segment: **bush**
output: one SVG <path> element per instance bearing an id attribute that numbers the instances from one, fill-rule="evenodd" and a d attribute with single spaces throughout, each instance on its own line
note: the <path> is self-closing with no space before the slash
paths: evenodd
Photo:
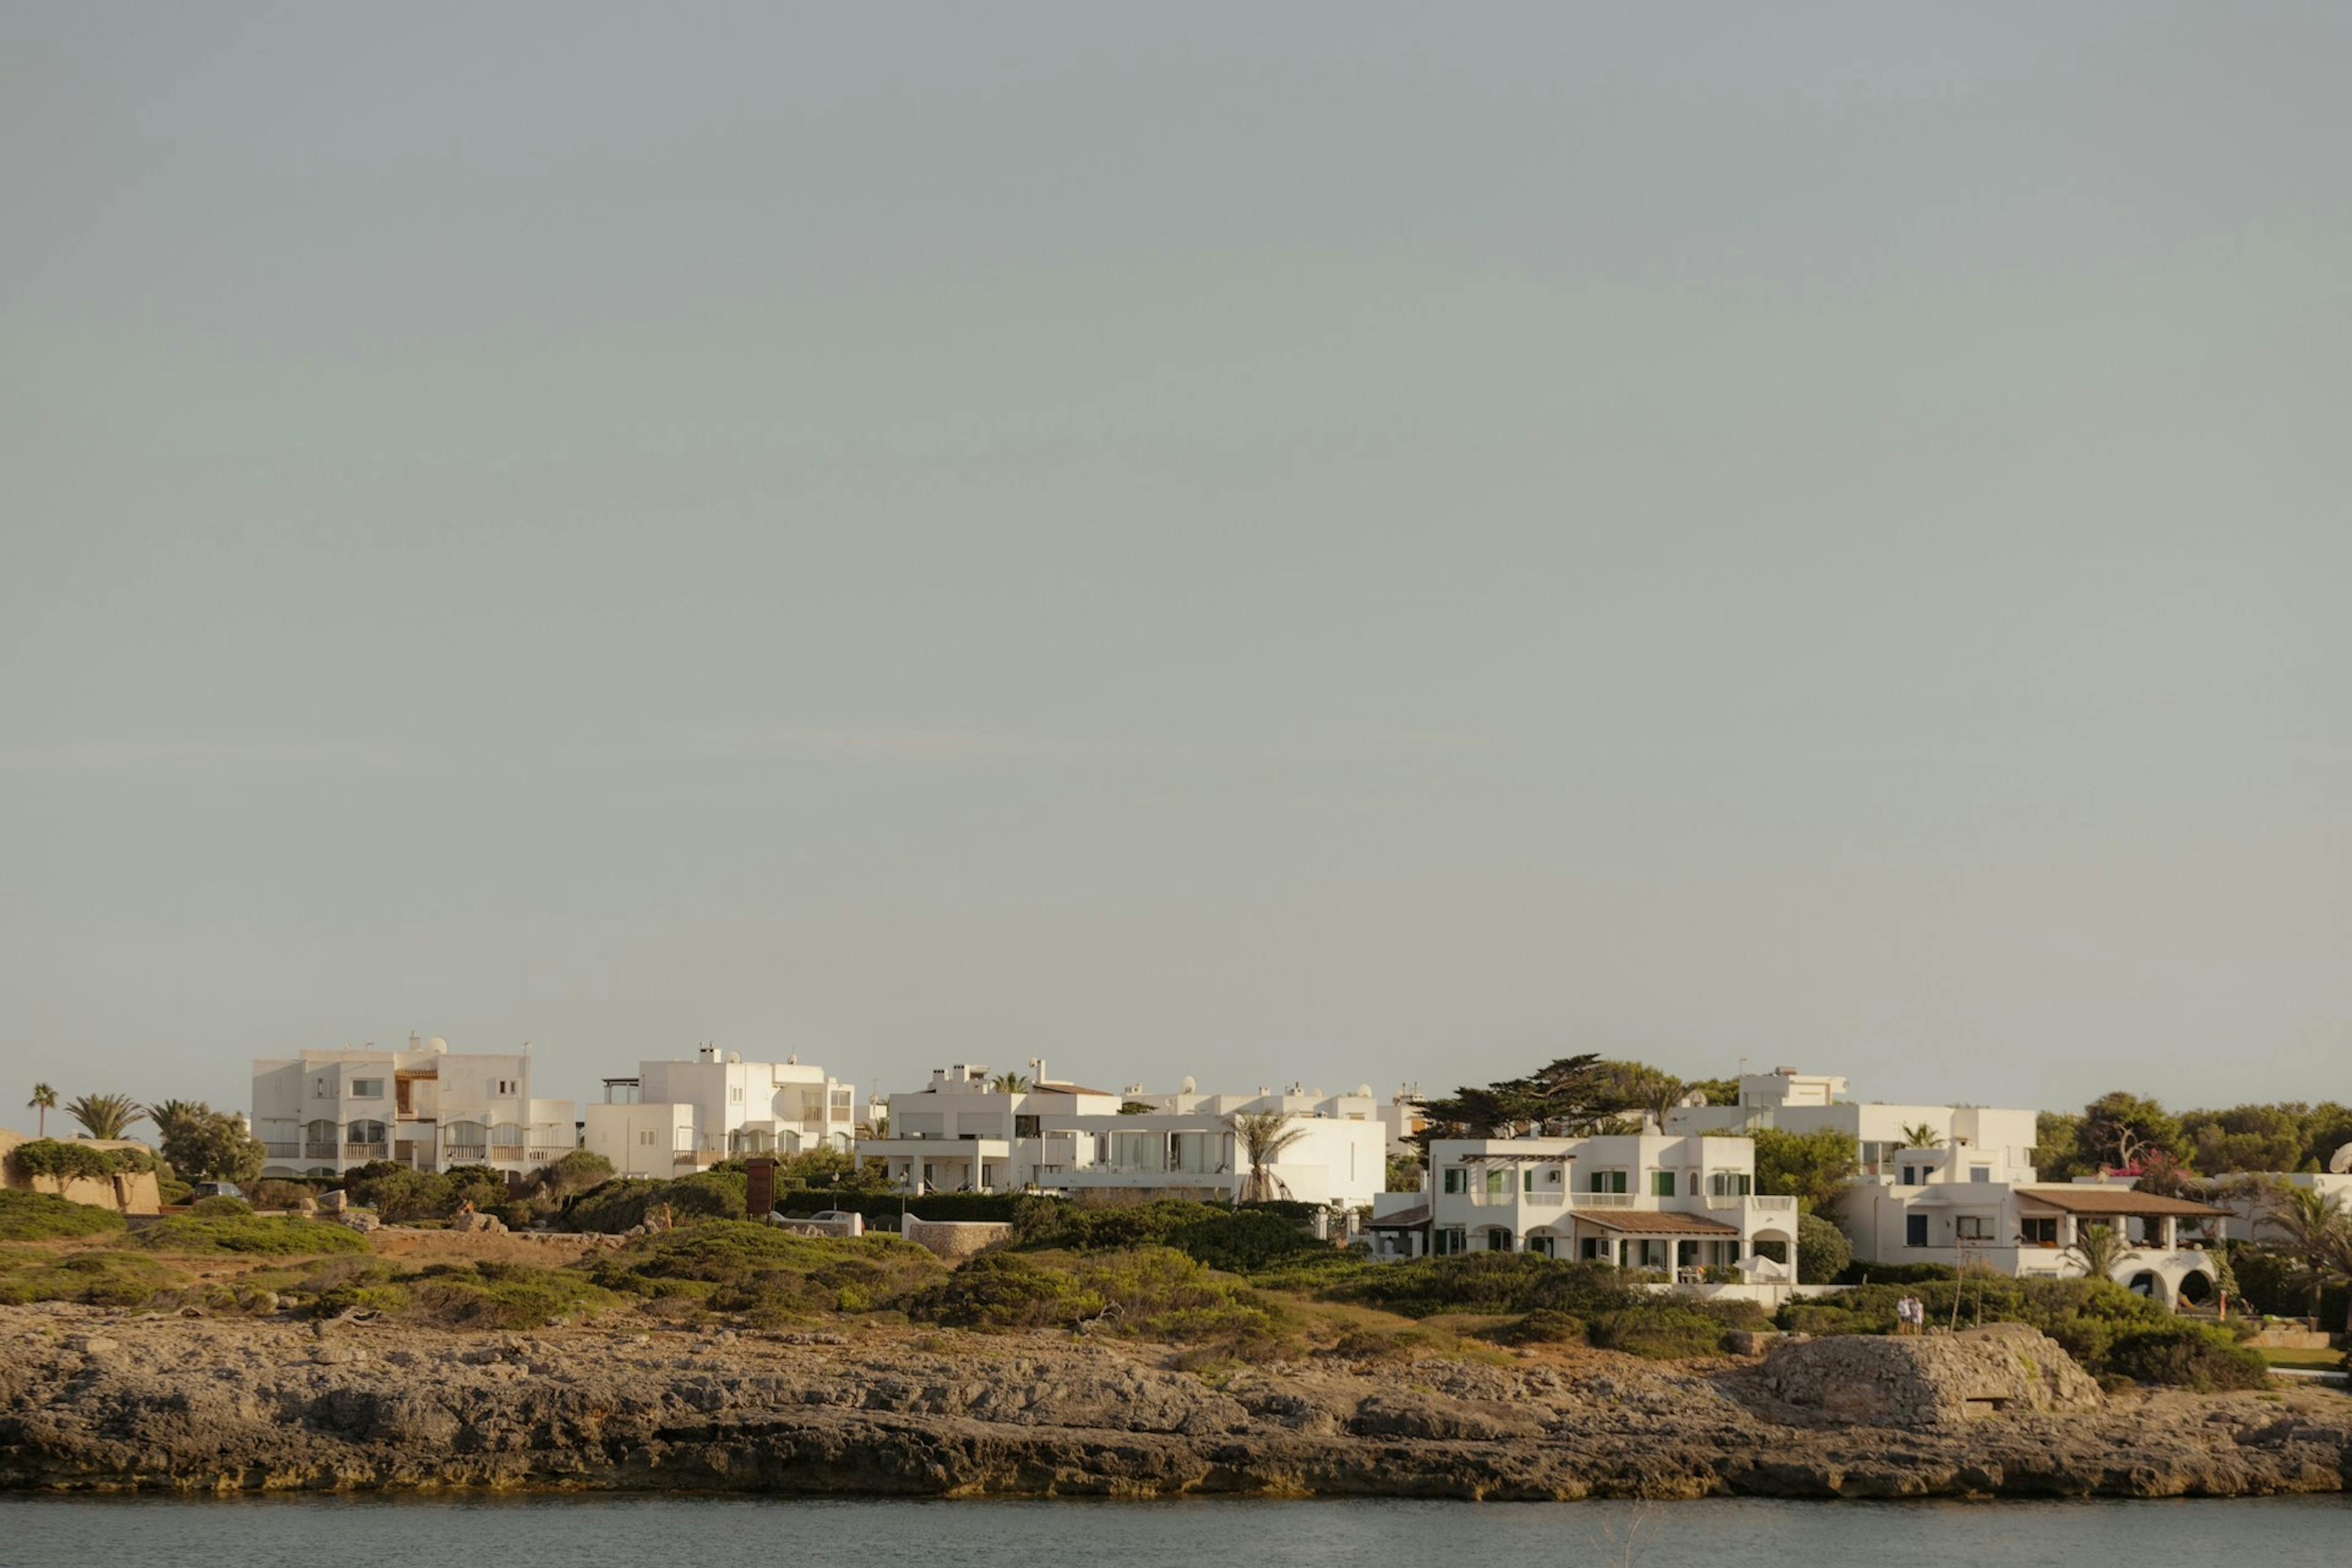
<path id="1" fill-rule="evenodd" d="M 56 1195 L 0 1189 L 0 1241 L 25 1241 L 103 1234 L 123 1230 L 126 1224 L 121 1215 L 111 1209 L 73 1203 Z"/>
<path id="2" fill-rule="evenodd" d="M 1016 1243 L 1026 1247 L 1048 1247 L 1094 1252 L 1152 1246 L 1170 1247 L 1205 1265 L 1239 1274 L 1297 1264 L 1315 1258 L 1340 1260 L 1345 1254 L 1301 1229 L 1298 1222 L 1274 1205 L 1234 1206 L 1185 1200 L 1160 1200 L 1130 1206 L 1095 1208 L 1033 1197 L 1017 1202 L 1013 1212 Z"/>
<path id="3" fill-rule="evenodd" d="M 394 1310 L 401 1321 L 456 1329 L 515 1330 L 539 1327 L 602 1310 L 617 1304 L 619 1298 L 578 1271 L 482 1260 L 470 1266 L 434 1265 L 404 1283 L 406 1300 Z"/>
<path id="4" fill-rule="evenodd" d="M 1295 1349 L 1295 1327 L 1286 1308 L 1254 1290 L 1216 1276 L 1192 1258 L 1171 1248 L 1148 1246 L 1080 1259 L 1064 1268 L 1016 1253 L 983 1253 L 908 1303 L 909 1317 L 952 1326 L 994 1331 L 1094 1325 L 1121 1337 L 1213 1349 L 1220 1358 L 1260 1360 Z"/>
<path id="5" fill-rule="evenodd" d="M 946 1193 L 915 1196 L 890 1191 L 835 1189 L 779 1192 L 779 1200 L 788 1213 L 804 1215 L 824 1209 L 859 1213 L 870 1225 L 887 1219 L 894 1228 L 903 1209 L 929 1221 L 1012 1222 L 1021 1205 L 1050 1205 L 1057 1207 L 1067 1206 L 1066 1200 L 1018 1194 Z"/>
<path id="6" fill-rule="evenodd" d="M 746 1204 L 746 1177 L 737 1173 L 709 1171 L 667 1181 L 645 1178 L 619 1178 L 605 1183 L 576 1197 L 565 1206 L 559 1226 L 566 1231 L 615 1234 L 625 1232 L 646 1222 L 647 1215 L 666 1206 L 675 1223 L 683 1224 L 709 1219 L 743 1219 Z"/>
<path id="7" fill-rule="evenodd" d="M 145 1307 L 160 1294 L 178 1290 L 187 1277 L 153 1259 L 106 1247 L 58 1257 L 38 1249 L 11 1249 L 0 1254 L 0 1303 L 12 1304 L 52 1300 L 115 1307 Z"/>
<path id="8" fill-rule="evenodd" d="M 1931 1263 L 1901 1264 L 1854 1260 L 1843 1268 L 1833 1282 L 1842 1285 L 1915 1285 L 1951 1280 L 1958 1277 L 1957 1268 L 1949 1265 Z"/>
<path id="9" fill-rule="evenodd" d="M 1796 1264 L 1799 1282 L 1814 1284 L 1828 1283 L 1837 1279 L 1852 1261 L 1851 1243 L 1838 1226 L 1816 1215 L 1805 1214 L 1799 1215 Z"/>
<path id="10" fill-rule="evenodd" d="M 533 1183 L 546 1196 L 561 1199 L 592 1189 L 613 1178 L 614 1168 L 611 1160 L 584 1149 L 575 1149 L 535 1173 Z"/>
<path id="11" fill-rule="evenodd" d="M 267 1179 L 257 1183 L 253 1189 L 252 1206 L 257 1209 L 274 1210 L 298 1210 L 314 1199 L 313 1189 L 307 1184 L 283 1179 Z"/>
<path id="12" fill-rule="evenodd" d="M 2259 1352 L 2239 1344 L 2233 1336 L 2213 1326 L 2174 1320 L 2116 1336 L 2107 1352 L 2104 1371 L 2139 1382 L 2186 1387 L 2200 1392 L 2264 1388 L 2269 1384 L 2267 1363 Z"/>
<path id="13" fill-rule="evenodd" d="M 189 1206 L 188 1213 L 193 1215 L 206 1217 L 231 1215 L 248 1215 L 254 1213 L 252 1205 L 241 1198 L 222 1194 L 215 1194 L 198 1200 Z"/>
<path id="14" fill-rule="evenodd" d="M 656 1300 L 691 1297 L 712 1310 L 748 1313 L 754 1321 L 780 1321 L 827 1311 L 864 1312 L 894 1305 L 940 1277 L 944 1268 L 926 1249 L 889 1237 L 832 1238 L 798 1237 L 760 1222 L 713 1219 L 683 1230 L 657 1233 L 593 1261 L 587 1276 L 607 1290 Z"/>
<path id="15" fill-rule="evenodd" d="M 154 1251 L 289 1256 L 368 1251 L 368 1242 L 362 1234 L 341 1225 L 290 1215 L 203 1215 L 192 1213 L 173 1216 L 129 1236 L 127 1244 Z"/>
<path id="16" fill-rule="evenodd" d="M 125 1167 L 115 1152 L 95 1148 L 84 1142 L 41 1138 L 20 1144 L 8 1154 L 8 1164 L 22 1174 L 62 1180 L 102 1179 Z"/>

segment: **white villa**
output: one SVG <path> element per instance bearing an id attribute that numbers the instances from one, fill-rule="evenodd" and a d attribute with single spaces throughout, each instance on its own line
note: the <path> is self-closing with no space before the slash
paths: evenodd
<path id="1" fill-rule="evenodd" d="M 1424 1245 L 1438 1255 L 1471 1251 L 1523 1251 L 1675 1273 L 1685 1280 L 1709 1268 L 1730 1268 L 1752 1284 L 1793 1282 L 1797 1215 L 1794 1198 L 1753 1194 L 1753 1143 L 1745 1138 L 1648 1134 L 1433 1140 L 1430 1149 L 1432 1188 L 1420 1194 L 1384 1194 L 1373 1222 L 1376 1247 L 1417 1256 Z"/>
<path id="2" fill-rule="evenodd" d="M 641 1061 L 634 1077 L 605 1079 L 604 1101 L 585 1106 L 581 1146 L 611 1161 L 619 1175 L 667 1177 L 702 1169 L 722 1160 L 761 1154 L 793 1154 L 824 1147 L 846 1152 L 855 1142 L 855 1086 L 829 1078 L 823 1068 L 791 1058 L 781 1063 L 745 1061 L 740 1053 L 704 1046 L 692 1061 Z"/>
<path id="3" fill-rule="evenodd" d="M 517 1053 L 455 1053 L 441 1037 L 425 1039 L 412 1032 L 406 1049 L 306 1049 L 296 1058 L 257 1059 L 253 1065 L 253 1128 L 267 1150 L 266 1177 L 333 1177 L 370 1162 L 390 1160 L 426 1172 L 479 1163 L 519 1177 L 569 1152 L 576 1144 L 572 1101 L 532 1098 L 532 1058 L 527 1050 Z"/>
<path id="4" fill-rule="evenodd" d="M 1173 1094 L 1104 1090 L 1045 1079 L 1038 1061 L 1031 1088 L 1007 1089 L 982 1066 L 960 1064 L 934 1071 L 923 1090 L 891 1096 L 887 1136 L 859 1140 L 858 1155 L 884 1159 L 891 1182 L 908 1192 L 1044 1192 L 1067 1194 L 1121 1189 L 1234 1200 L 1251 1173 L 1228 1119 L 1240 1111 L 1285 1110 L 1299 1136 L 1267 1166 L 1277 1195 L 1308 1203 L 1369 1205 L 1384 1184 L 1389 1122 L 1370 1092 L 1336 1097 L 1201 1095 L 1188 1086 Z"/>
<path id="5" fill-rule="evenodd" d="M 1859 1104 L 1844 1100 L 1845 1079 L 1781 1070 L 1742 1078 L 1737 1107 L 1684 1107 L 1667 1115 L 1668 1130 L 1740 1131 L 1769 1127 L 1802 1133 L 1831 1128 L 1856 1141 L 1859 1178 L 1832 1213 L 1862 1262 L 1982 1264 L 2015 1276 L 2079 1276 L 2084 1267 L 2073 1249 L 2084 1225 L 2106 1224 L 2128 1245 L 2112 1273 L 2117 1281 L 2171 1306 L 2212 1299 L 2213 1269 L 2202 1246 L 2223 1212 L 2205 1205 L 2138 1192 L 2122 1184 L 2041 1184 L 2032 1163 L 2037 1118 L 2035 1111 L 1978 1107 Z"/>

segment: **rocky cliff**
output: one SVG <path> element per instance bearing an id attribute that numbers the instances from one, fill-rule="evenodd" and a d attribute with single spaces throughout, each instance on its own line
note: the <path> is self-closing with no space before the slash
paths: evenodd
<path id="1" fill-rule="evenodd" d="M 2001 1350 L 2032 1361 L 2045 1399 L 1971 1394 L 1971 1377 L 1898 1370 L 1878 1422 L 1822 1398 L 1802 1363 L 1828 1356 L 1848 1384 L 1883 1377 L 1837 1358 L 1883 1354 L 1783 1346 L 1766 1361 L 1673 1366 L 1601 1353 L 1366 1365 L 1324 1358 L 1206 1376 L 1173 1370 L 1150 1347 L 897 1331 L 767 1335 L 570 1328 L 515 1337 L 277 1319 L 156 1319 L 51 1306 L 0 1309 L 0 1487 L 227 1490 L 310 1488 L 581 1487 L 946 1495 L 1352 1494 L 1509 1499 L 1736 1493 L 1829 1498 L 1949 1495 L 2179 1496 L 2344 1489 L 2352 1472 L 2352 1400 L 2333 1392 L 2089 1398 L 2034 1345 Z"/>

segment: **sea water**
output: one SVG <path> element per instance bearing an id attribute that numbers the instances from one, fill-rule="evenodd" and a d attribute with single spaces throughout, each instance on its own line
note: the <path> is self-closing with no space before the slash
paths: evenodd
<path id="1" fill-rule="evenodd" d="M 2266 1568 L 2344 1568 L 2352 1563 L 2352 1498 L 2163 1501 L 1900 1503 L 1714 1500 L 1668 1503 L 1474 1503 L 1402 1500 L 982 1501 L 773 1500 L 730 1495 L 420 1497 L 298 1495 L 217 1500 L 22 1496 L 0 1497 L 0 1563 L 135 1568 L 452 1568 L 456 1565 L 840 1564 L 847 1568 L 935 1568 L 943 1563 L 1027 1568 L 1055 1564 L 1299 1564 L 1302 1568 L 1583 1564 L 1677 1568 L 1791 1564 L 1808 1568 L 2078 1563 L 2252 1563 Z"/>

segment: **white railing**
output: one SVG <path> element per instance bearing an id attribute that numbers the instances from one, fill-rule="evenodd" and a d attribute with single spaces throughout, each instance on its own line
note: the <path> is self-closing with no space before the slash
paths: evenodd
<path id="1" fill-rule="evenodd" d="M 388 1157 L 388 1143 L 381 1142 L 347 1142 L 343 1146 L 343 1158 L 347 1160 L 383 1160 Z"/>
<path id="2" fill-rule="evenodd" d="M 268 1141 L 265 1145 L 267 1156 L 277 1158 L 288 1158 L 296 1157 L 299 1154 L 301 1146 L 298 1141 Z"/>
<path id="3" fill-rule="evenodd" d="M 1708 1194 L 1706 1205 L 1710 1209 L 1739 1209 L 1748 1207 L 1766 1213 L 1787 1213 L 1794 1211 L 1796 1201 L 1793 1196 L 1776 1194 Z"/>
<path id="4" fill-rule="evenodd" d="M 1580 1208 L 1628 1208 L 1635 1206 L 1635 1194 L 1630 1193 L 1575 1192 L 1570 1196 L 1571 1206 Z"/>

